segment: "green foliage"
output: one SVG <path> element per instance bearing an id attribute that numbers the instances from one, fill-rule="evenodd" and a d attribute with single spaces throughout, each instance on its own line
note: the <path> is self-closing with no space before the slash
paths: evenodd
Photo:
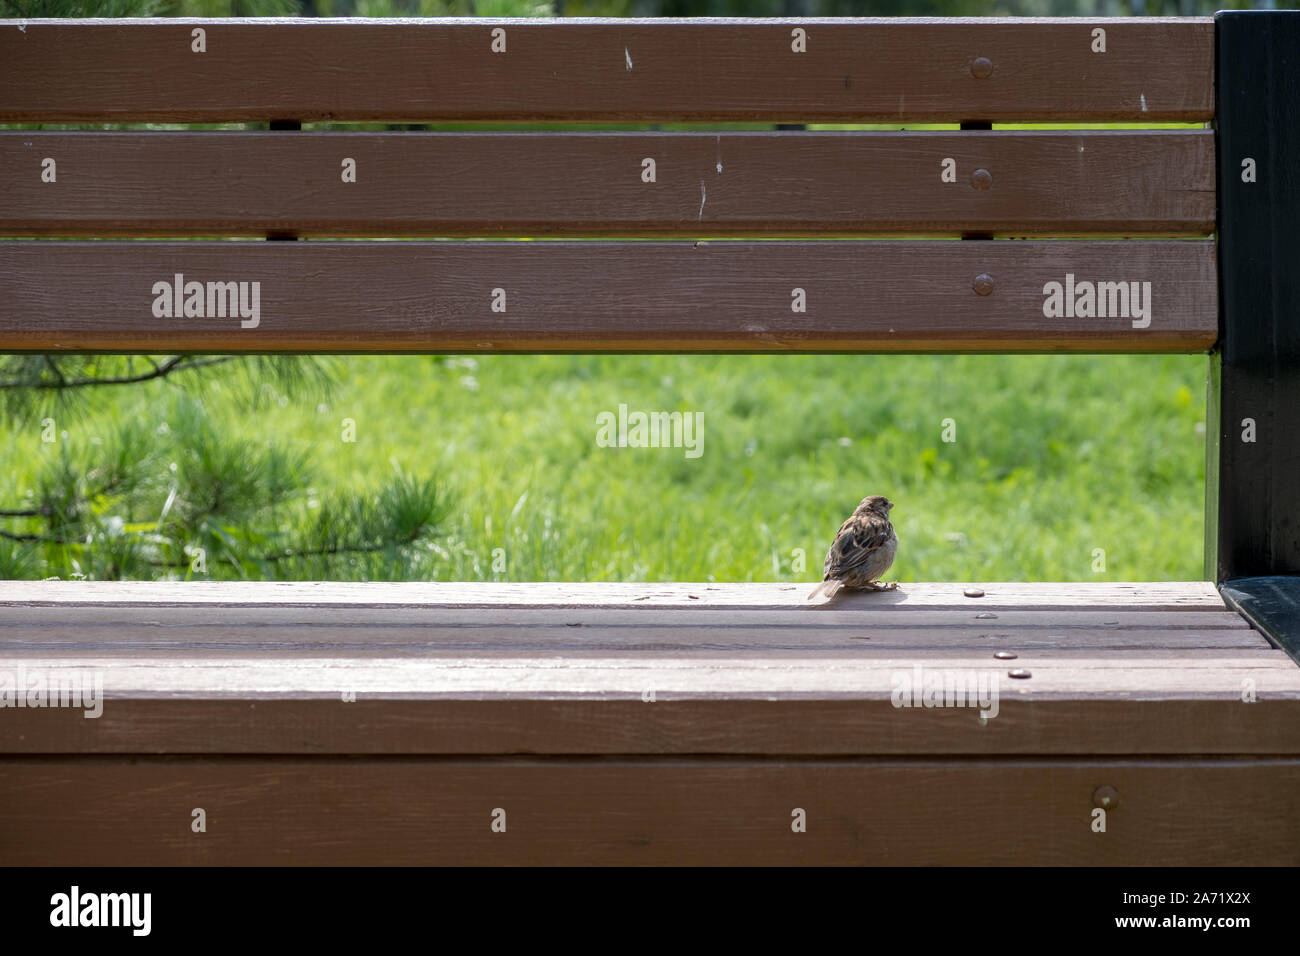
<path id="1" fill-rule="evenodd" d="M 0 454 L 0 488 L 28 489 L 20 502 L 50 509 L 79 536 L 91 531 L 93 557 L 69 545 L 81 574 L 185 574 L 183 546 L 197 542 L 208 549 L 207 577 L 486 580 L 815 580 L 833 531 L 862 496 L 889 494 L 902 543 L 894 575 L 903 580 L 1136 580 L 1201 578 L 1205 361 L 1204 356 L 844 356 L 588 356 L 354 357 L 338 360 L 339 383 L 327 400 L 280 394 L 261 411 L 250 411 L 214 373 L 200 406 L 165 380 L 113 391 L 88 421 L 68 425 L 69 439 L 53 447 L 39 443 L 39 421 L 21 422 Z M 632 409 L 703 412 L 703 456 L 687 460 L 682 449 L 598 448 L 596 416 L 623 403 Z M 32 576 L 13 548 L 0 552 L 0 572 Z M 41 574 L 60 573 L 61 549 L 45 544 Z M 105 524 L 117 515 L 129 540 L 103 540 Z M 444 475 L 456 494 L 407 477 Z M 956 442 L 942 441 L 943 419 L 955 419 Z M 341 441 L 344 418 L 355 422 L 356 442 Z M 40 521 L 7 519 L 0 528 L 29 529 Z M 1106 572 L 1092 570 L 1096 548 L 1106 552 Z M 305 556 L 277 555 L 291 539 Z M 804 570 L 792 569 L 794 549 L 805 551 Z M 316 489 L 349 489 L 327 500 Z"/>
<path id="2" fill-rule="evenodd" d="M 163 0 L 0 0 L 0 18 L 84 18 L 101 17 L 105 18 L 154 16 L 160 12 Z"/>
<path id="3" fill-rule="evenodd" d="M 304 446 L 251 438 L 230 425 L 241 420 L 238 402 L 225 401 L 222 424 L 215 423 L 205 403 L 189 395 L 176 394 L 124 416 L 109 402 L 91 423 L 77 419 L 62 429 L 48 418 L 15 442 L 26 454 L 25 468 L 9 470 L 16 500 L 3 502 L 0 518 L 0 577 L 172 578 L 391 577 L 410 565 L 409 552 L 435 533 L 449 511 L 445 494 L 433 480 L 396 473 L 393 478 L 374 480 L 362 493 L 344 493 L 345 483 L 333 483 L 330 495 L 319 494 L 313 484 L 312 452 Z"/>
<path id="4" fill-rule="evenodd" d="M 291 392 L 305 398 L 323 395 L 331 385 L 333 361 L 325 357 L 247 356 L 47 355 L 37 354 L 0 355 L 0 424 L 8 418 L 39 418 L 53 413 L 63 416 L 86 414 L 112 390 L 164 378 L 174 387 L 197 392 L 205 386 L 204 370 L 221 367 L 224 373 L 223 387 L 230 391 L 232 399 L 254 408 L 279 400 L 282 395 Z"/>

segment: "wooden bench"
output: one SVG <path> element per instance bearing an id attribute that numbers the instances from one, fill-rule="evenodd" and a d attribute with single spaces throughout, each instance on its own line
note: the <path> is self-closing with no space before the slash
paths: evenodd
<path id="1" fill-rule="evenodd" d="M 102 716 L 70 707 L 0 708 L 0 858 L 9 863 L 891 863 L 1294 864 L 1300 861 L 1300 627 L 1300 471 L 1299 181 L 1289 165 L 1300 152 L 1300 14 L 1228 13 L 1211 20 L 247 20 L 0 21 L 0 123 L 269 123 L 270 131 L 0 130 L 0 266 L 0 350 L 16 352 L 1001 351 L 1209 353 L 1206 581 L 1126 584 L 904 583 L 897 592 L 847 594 L 824 609 L 805 607 L 806 585 L 0 582 L 0 674 L 103 678 Z M 302 126 L 359 122 L 955 123 L 939 131 L 363 132 Z M 998 129 L 1023 123 L 1134 123 L 1124 129 Z M 338 241 L 432 236 L 468 240 L 569 236 L 567 241 Z"/>

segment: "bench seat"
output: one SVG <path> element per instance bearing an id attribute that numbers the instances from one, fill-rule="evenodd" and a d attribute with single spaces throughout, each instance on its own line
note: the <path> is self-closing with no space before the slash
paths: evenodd
<path id="1" fill-rule="evenodd" d="M 1300 864 L 1300 667 L 1225 603 L 1211 583 L 979 584 L 903 584 L 896 592 L 848 594 L 821 609 L 804 606 L 807 584 L 68 583 L 0 582 L 0 674 L 102 676 L 102 716 L 90 720 L 78 708 L 11 708 L 0 714 L 0 853 L 11 863 L 119 864 L 256 863 L 809 863 L 1236 864 Z M 904 688 L 937 675 L 996 688 L 995 706 L 929 706 Z M 191 832 L 191 811 L 202 807 L 207 832 Z M 506 832 L 493 832 L 493 811 L 505 810 Z M 805 811 L 806 832 L 791 831 L 796 809 Z M 1096 807 L 1105 808 L 1106 832 L 1094 832 Z"/>

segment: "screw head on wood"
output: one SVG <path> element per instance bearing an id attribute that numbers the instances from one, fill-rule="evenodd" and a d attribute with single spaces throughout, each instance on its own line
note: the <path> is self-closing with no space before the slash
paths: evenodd
<path id="1" fill-rule="evenodd" d="M 977 190 L 984 191 L 990 189 L 993 183 L 993 178 L 990 172 L 986 169 L 982 168 L 977 168 L 971 175 L 971 186 Z"/>
<path id="2" fill-rule="evenodd" d="M 976 619 L 997 619 L 998 615 L 994 613 L 988 612 L 984 612 L 976 615 L 975 616 Z"/>
<path id="3" fill-rule="evenodd" d="M 1029 670 L 1022 668 L 1018 668 L 1009 671 L 1008 676 L 1014 679 L 1029 679 L 1032 675 Z"/>
<path id="4" fill-rule="evenodd" d="M 987 296 L 993 292 L 995 283 L 993 277 L 987 273 L 981 273 L 974 278 L 972 284 L 972 288 L 978 295 Z M 978 595 L 973 595 L 968 592 L 973 589 L 967 589 L 967 596 L 982 596 L 983 591 Z"/>
<path id="5" fill-rule="evenodd" d="M 990 59 L 980 56 L 971 61 L 970 67 L 970 71 L 973 76 L 978 79 L 986 79 L 992 74 L 994 67 Z"/>
<path id="6" fill-rule="evenodd" d="M 1104 785 L 1097 788 L 1092 795 L 1092 799 L 1095 807 L 1106 809 L 1112 809 L 1118 806 L 1119 798 L 1118 791 L 1112 786 L 1108 785 Z"/>
<path id="7" fill-rule="evenodd" d="M 1019 656 L 1015 653 L 1010 651 L 998 651 L 993 655 L 996 659 L 1003 660 L 1010 660 L 1015 659 Z"/>
<path id="8" fill-rule="evenodd" d="M 971 598 L 978 598 L 984 596 L 984 591 L 977 587 L 966 587 L 963 591 L 964 596 Z"/>

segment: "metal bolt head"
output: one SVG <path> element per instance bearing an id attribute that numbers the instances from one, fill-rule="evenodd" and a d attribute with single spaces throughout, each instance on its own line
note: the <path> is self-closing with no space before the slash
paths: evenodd
<path id="1" fill-rule="evenodd" d="M 1017 659 L 1018 655 L 1014 652 L 1008 651 L 996 651 L 993 656 L 997 659 L 1002 660 L 1008 660 Z"/>
<path id="2" fill-rule="evenodd" d="M 971 598 L 978 598 L 984 596 L 984 591 L 977 587 L 966 587 L 963 591 L 964 596 Z"/>
<path id="3" fill-rule="evenodd" d="M 987 296 L 991 294 L 994 290 L 994 280 L 992 276 L 986 273 L 981 273 L 974 278 L 972 284 L 972 288 L 978 295 Z M 966 593 L 970 596 L 980 596 L 983 594 L 977 595 L 969 595 L 969 588 Z"/>
<path id="4" fill-rule="evenodd" d="M 991 76 L 994 67 L 990 59 L 980 56 L 971 61 L 970 67 L 970 71 L 973 76 L 978 79 L 986 79 Z"/>
<path id="5" fill-rule="evenodd" d="M 971 175 L 971 184 L 974 189 L 981 191 L 985 191 L 991 188 L 993 184 L 993 178 L 991 173 L 987 169 L 981 168 L 977 168 Z"/>
<path id="6" fill-rule="evenodd" d="M 1118 806 L 1119 798 L 1118 791 L 1113 786 L 1107 785 L 1099 786 L 1093 793 L 1092 798 L 1095 807 L 1097 807 L 1109 810 Z"/>
<path id="7" fill-rule="evenodd" d="M 1029 679 L 1032 675 L 1029 670 L 1022 668 L 1018 668 L 1008 671 L 1008 677 L 1015 679 Z"/>
<path id="8" fill-rule="evenodd" d="M 975 616 L 976 619 L 997 619 L 998 615 L 994 613 L 988 612 L 983 612 L 976 615 Z"/>

